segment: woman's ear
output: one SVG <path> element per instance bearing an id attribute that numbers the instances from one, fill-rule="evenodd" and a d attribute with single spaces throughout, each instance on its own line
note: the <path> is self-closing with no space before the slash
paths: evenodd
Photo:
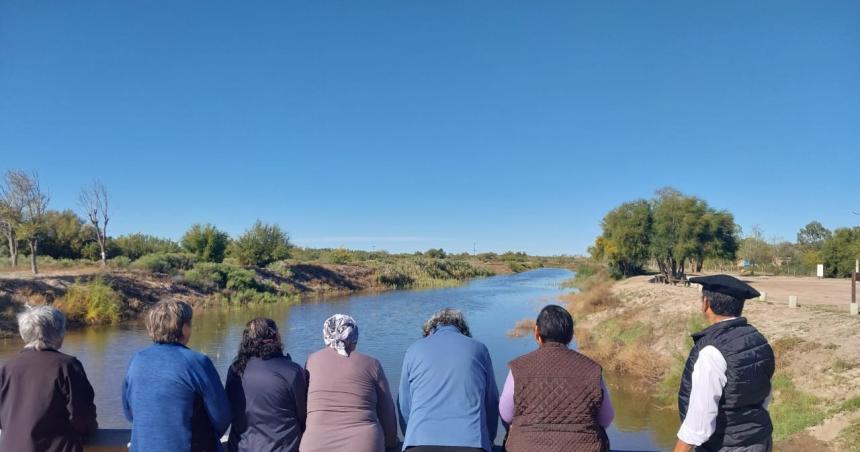
<path id="1" fill-rule="evenodd" d="M 540 335 L 540 330 L 538 326 L 536 325 L 535 324 L 534 331 L 534 335 L 536 342 L 540 345 L 542 345 L 543 341 L 542 337 Z"/>

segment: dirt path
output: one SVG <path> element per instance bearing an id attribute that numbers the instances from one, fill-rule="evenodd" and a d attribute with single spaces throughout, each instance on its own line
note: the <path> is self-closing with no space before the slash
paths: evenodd
<path id="1" fill-rule="evenodd" d="M 789 376 L 797 390 L 817 398 L 816 408 L 824 419 L 800 434 L 808 440 L 832 445 L 844 428 L 860 419 L 860 397 L 860 321 L 860 317 L 849 315 L 846 296 L 850 297 L 850 283 L 846 280 L 819 280 L 815 278 L 744 277 L 756 290 L 768 292 L 768 301 L 748 300 L 743 313 L 782 352 L 777 366 Z M 650 277 L 636 277 L 614 284 L 613 290 L 623 302 L 621 307 L 601 315 L 605 316 L 622 315 L 652 324 L 664 333 L 655 339 L 652 349 L 665 359 L 678 351 L 686 354 L 684 342 L 673 335 L 684 334 L 682 326 L 674 324 L 699 312 L 699 288 L 649 283 Z M 788 295 L 798 295 L 801 307 L 790 308 L 787 303 Z M 800 450 L 787 441 L 780 450 Z M 591 323 L 600 322 L 600 317 L 586 320 Z"/>

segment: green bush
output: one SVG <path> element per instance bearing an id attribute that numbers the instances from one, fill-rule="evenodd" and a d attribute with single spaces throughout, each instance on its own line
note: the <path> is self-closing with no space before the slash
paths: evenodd
<path id="1" fill-rule="evenodd" d="M 115 268 L 125 268 L 129 267 L 131 263 L 131 259 L 125 256 L 118 256 L 108 260 L 108 266 Z"/>
<path id="2" fill-rule="evenodd" d="M 237 258 L 241 265 L 263 267 L 273 262 L 288 258 L 290 251 L 290 244 L 287 234 L 276 225 L 266 224 L 258 220 L 252 227 L 231 244 L 231 256 Z"/>
<path id="3" fill-rule="evenodd" d="M 171 240 L 140 233 L 136 233 L 118 237 L 110 241 L 117 249 L 116 253 L 127 257 L 132 260 L 136 260 L 149 254 L 177 253 L 181 252 L 180 246 Z M 109 255 L 114 255 L 110 252 Z"/>
<path id="4" fill-rule="evenodd" d="M 296 303 L 299 301 L 299 297 L 295 295 L 278 295 L 268 292 L 261 292 L 251 289 L 245 289 L 232 293 L 229 297 L 229 303 L 235 305 L 260 304 L 270 304 L 282 302 Z"/>
<path id="5" fill-rule="evenodd" d="M 205 291 L 227 289 L 235 291 L 250 289 L 257 290 L 262 288 L 256 281 L 254 271 L 231 265 L 226 264 L 208 263 L 198 263 L 192 269 L 185 271 L 184 276 L 185 281 L 191 285 Z"/>
<path id="6" fill-rule="evenodd" d="M 214 226 L 210 224 L 194 224 L 183 236 L 181 240 L 182 247 L 188 252 L 196 255 L 198 260 L 202 262 L 223 262 L 225 253 L 230 241 L 229 235 L 225 232 L 219 230 Z"/>
<path id="7" fill-rule="evenodd" d="M 179 253 L 155 253 L 143 256 L 131 265 L 135 268 L 146 270 L 155 273 L 176 274 L 181 270 L 186 270 L 192 268 L 197 258 L 193 254 Z"/>
<path id="8" fill-rule="evenodd" d="M 114 323 L 120 322 L 122 315 L 122 301 L 120 295 L 109 286 L 100 276 L 87 283 L 76 282 L 69 287 L 64 297 L 55 302 L 55 306 L 66 314 L 71 322 L 93 324 Z"/>

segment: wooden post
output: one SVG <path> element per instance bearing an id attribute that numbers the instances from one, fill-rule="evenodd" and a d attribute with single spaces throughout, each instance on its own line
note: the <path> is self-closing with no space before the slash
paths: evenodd
<path id="1" fill-rule="evenodd" d="M 860 272 L 853 272 L 851 279 L 851 303 L 849 306 L 849 311 L 850 315 L 860 315 L 860 305 L 857 304 L 856 293 L 856 284 L 859 279 L 860 281 Z"/>
<path id="2" fill-rule="evenodd" d="M 859 279 L 860 281 L 860 273 L 856 272 L 852 274 L 852 283 L 851 298 L 851 302 L 852 304 L 857 302 L 856 297 L 856 284 Z"/>

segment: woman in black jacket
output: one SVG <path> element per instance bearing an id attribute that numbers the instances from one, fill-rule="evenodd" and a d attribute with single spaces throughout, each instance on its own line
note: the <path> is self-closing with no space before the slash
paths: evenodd
<path id="1" fill-rule="evenodd" d="M 83 438 L 96 430 L 97 426 L 94 392 L 81 364 L 76 358 L 59 352 L 64 339 L 66 319 L 64 315 L 54 307 L 42 305 L 27 310 L 18 316 L 19 332 L 26 345 L 23 350 L 0 366 L 0 452 L 81 452 Z"/>
<path id="2" fill-rule="evenodd" d="M 290 359 L 290 355 L 284 355 L 282 341 L 275 322 L 267 318 L 256 318 L 247 323 L 237 356 L 228 372 L 226 388 L 233 412 L 233 419 L 228 445 L 229 452 L 298 452 L 302 434 L 305 430 L 307 394 L 307 384 L 304 370 Z"/>

